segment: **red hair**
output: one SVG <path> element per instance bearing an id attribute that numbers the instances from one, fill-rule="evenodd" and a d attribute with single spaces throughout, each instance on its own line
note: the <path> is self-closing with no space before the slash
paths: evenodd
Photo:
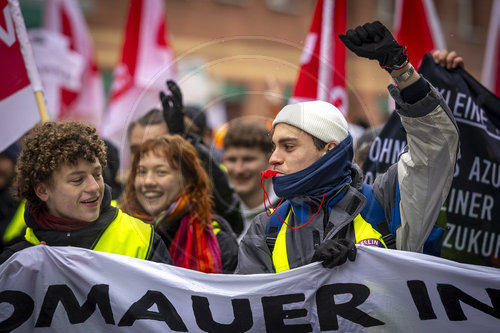
<path id="1" fill-rule="evenodd" d="M 205 226 L 211 223 L 211 212 L 213 204 L 212 184 L 199 159 L 195 148 L 187 141 L 178 135 L 163 135 L 152 139 L 146 140 L 136 151 L 133 156 L 131 169 L 127 183 L 125 187 L 121 208 L 128 213 L 134 213 L 132 208 L 137 201 L 134 183 L 139 163 L 141 158 L 148 153 L 152 152 L 158 156 L 164 156 L 173 169 L 180 170 L 185 183 L 183 188 L 177 199 L 182 196 L 186 198 L 193 217 L 199 219 Z M 144 209 L 140 207 L 142 209 L 144 214 Z"/>

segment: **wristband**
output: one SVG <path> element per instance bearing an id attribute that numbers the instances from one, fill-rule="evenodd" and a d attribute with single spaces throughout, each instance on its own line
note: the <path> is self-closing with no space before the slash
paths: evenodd
<path id="1" fill-rule="evenodd" d="M 415 71 L 413 66 L 410 63 L 409 66 L 407 70 L 398 76 L 397 77 L 393 77 L 394 81 L 398 84 L 407 80 L 412 76 Z"/>

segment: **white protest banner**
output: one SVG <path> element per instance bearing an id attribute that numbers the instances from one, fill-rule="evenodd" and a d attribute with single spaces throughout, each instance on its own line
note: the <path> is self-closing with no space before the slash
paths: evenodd
<path id="1" fill-rule="evenodd" d="M 500 322 L 500 270 L 493 268 L 462 264 L 435 257 L 414 253 L 360 246 L 356 260 L 333 269 L 327 269 L 316 263 L 277 274 L 243 275 L 206 274 L 168 265 L 149 262 L 127 257 L 70 247 L 35 246 L 17 253 L 0 266 L 0 331 L 31 332 L 269 332 L 489 332 L 496 331 Z"/>
<path id="2" fill-rule="evenodd" d="M 1 75 L 0 86 L 0 119 L 0 151 L 2 151 L 19 138 L 39 121 L 40 117 L 34 91 L 41 91 L 41 86 L 32 57 L 32 53 L 26 33 L 23 19 L 17 1 L 0 0 L 0 71 Z"/>

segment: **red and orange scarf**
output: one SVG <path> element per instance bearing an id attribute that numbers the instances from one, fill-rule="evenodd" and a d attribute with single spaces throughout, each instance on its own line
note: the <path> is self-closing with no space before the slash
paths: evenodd
<path id="1" fill-rule="evenodd" d="M 204 228 L 202 224 L 199 220 L 193 218 L 192 213 L 182 217 L 180 225 L 169 249 L 174 265 L 207 273 L 222 273 L 222 267 L 220 249 L 211 224 L 208 228 Z"/>
<path id="2" fill-rule="evenodd" d="M 169 209 L 154 219 L 146 214 L 142 209 L 136 210 L 132 215 L 146 222 L 157 225 L 180 219 L 180 224 L 170 246 L 169 251 L 172 259 L 175 266 L 181 267 L 208 273 L 222 273 L 222 265 L 220 248 L 211 224 L 204 226 L 202 222 L 193 216 L 189 211 L 188 202 L 187 198 L 182 197 L 171 205 Z"/>

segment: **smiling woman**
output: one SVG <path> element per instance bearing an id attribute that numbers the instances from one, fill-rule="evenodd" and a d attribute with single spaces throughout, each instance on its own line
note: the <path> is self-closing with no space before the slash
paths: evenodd
<path id="1" fill-rule="evenodd" d="M 202 166 L 194 147 L 179 135 L 164 135 L 145 141 L 134 153 L 130 174 L 120 206 L 124 211 L 146 222 L 151 223 L 167 245 L 175 265 L 182 267 L 209 273 L 230 273 L 235 269 L 237 261 L 237 247 L 236 238 L 228 223 L 223 219 L 212 214 L 213 202 L 212 186 L 209 178 Z"/>
<path id="2" fill-rule="evenodd" d="M 149 215 L 155 216 L 159 215 L 171 202 L 173 202 L 180 193 L 183 185 L 183 177 L 181 171 L 172 167 L 168 162 L 167 157 L 160 152 L 156 154 L 153 152 L 147 152 L 139 161 L 137 172 L 134 183 L 134 188 L 139 202 Z"/>

